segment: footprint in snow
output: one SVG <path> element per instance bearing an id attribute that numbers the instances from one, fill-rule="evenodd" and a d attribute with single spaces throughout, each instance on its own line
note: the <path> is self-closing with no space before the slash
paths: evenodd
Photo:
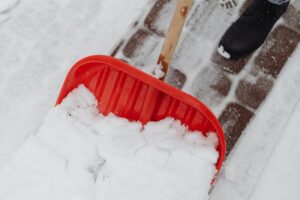
<path id="1" fill-rule="evenodd" d="M 219 3 L 221 6 L 227 13 L 232 14 L 234 13 L 235 9 L 238 5 L 239 1 L 238 3 L 238 0 L 219 0 Z"/>

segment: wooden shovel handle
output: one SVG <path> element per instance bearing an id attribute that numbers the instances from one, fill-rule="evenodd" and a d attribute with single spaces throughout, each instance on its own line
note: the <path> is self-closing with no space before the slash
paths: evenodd
<path id="1" fill-rule="evenodd" d="M 170 26 L 166 35 L 165 39 L 157 64 L 162 66 L 162 71 L 164 72 L 164 76 L 159 79 L 163 81 L 165 77 L 168 70 L 169 66 L 170 63 L 179 39 L 181 33 L 186 19 L 189 11 L 192 5 L 192 0 L 177 0 L 177 3 L 176 10 L 173 16 Z"/>

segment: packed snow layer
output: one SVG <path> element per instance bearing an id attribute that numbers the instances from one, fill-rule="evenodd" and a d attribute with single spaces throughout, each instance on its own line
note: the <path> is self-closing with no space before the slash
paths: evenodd
<path id="1" fill-rule="evenodd" d="M 151 0 L 132 0 L 128 1 L 120 0 L 92 0 L 88 1 L 74 0 L 54 0 L 46 1 L 28 0 L 24 1 L 10 0 L 0 0 L 0 36 L 0 158 L 0 171 L 29 135 L 35 133 L 41 125 L 48 111 L 52 108 L 67 72 L 74 63 L 85 56 L 96 54 L 102 54 L 109 55 L 119 41 L 139 16 L 147 11 Z"/>
<path id="2" fill-rule="evenodd" d="M 14 199 L 31 200 L 49 199 L 80 200 L 125 199 L 169 200 L 180 199 L 199 200 L 208 199 L 208 193 L 212 179 L 216 173 L 215 164 L 218 158 L 218 153 L 215 148 L 219 140 L 214 132 L 205 137 L 200 132 L 190 132 L 178 122 L 170 118 L 165 119 L 159 122 L 151 122 L 144 126 L 137 122 L 129 122 L 128 120 L 111 115 L 105 117 L 98 113 L 96 98 L 83 86 L 76 89 L 58 106 L 52 109 L 48 114 L 38 133 L 29 137 L 12 160 L 6 165 L 0 173 L 0 199 L 10 200 Z"/>
<path id="3" fill-rule="evenodd" d="M 220 47 L 219 45 L 218 52 L 221 56 L 222 56 L 227 59 L 230 59 L 231 55 L 227 52 L 226 51 L 222 45 Z"/>
<path id="4" fill-rule="evenodd" d="M 9 11 L 13 8 L 18 4 L 20 0 L 1 0 L 0 5 L 0 14 L 5 13 Z"/>
<path id="5" fill-rule="evenodd" d="M 160 63 L 158 66 L 157 64 L 154 68 L 154 70 L 153 74 L 155 77 L 159 79 L 165 76 L 165 72 L 163 71 L 163 67 Z"/>
<path id="6" fill-rule="evenodd" d="M 283 134 L 280 138 L 274 150 L 273 154 L 265 168 L 263 173 L 252 196 L 251 195 L 251 200 L 261 200 L 270 199 L 274 200 L 291 199 L 298 199 L 299 197 L 300 175 L 299 171 L 300 167 L 300 147 L 299 143 L 300 139 L 300 135 L 298 131 L 300 130 L 300 126 L 299 122 L 300 116 L 300 102 L 299 102 L 284 130 Z"/>

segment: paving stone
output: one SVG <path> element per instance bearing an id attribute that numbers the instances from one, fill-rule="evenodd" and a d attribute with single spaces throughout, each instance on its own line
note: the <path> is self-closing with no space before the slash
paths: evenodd
<path id="1" fill-rule="evenodd" d="M 129 58 L 133 57 L 134 56 L 136 51 L 138 47 L 142 45 L 145 38 L 149 36 L 150 35 L 149 32 L 146 31 L 142 29 L 139 29 L 138 31 L 134 33 L 125 46 L 123 50 L 123 54 Z"/>
<path id="2" fill-rule="evenodd" d="M 277 77 L 287 60 L 294 50 L 298 43 L 300 39 L 300 34 L 284 26 L 280 25 L 281 26 L 276 27 L 274 31 L 270 35 L 264 44 L 261 50 L 258 55 L 255 59 L 255 64 L 259 67 L 266 73 L 272 75 L 273 77 Z"/>
<path id="3" fill-rule="evenodd" d="M 285 19 L 285 25 L 286 23 L 288 27 L 298 32 L 299 34 L 300 32 L 300 10 L 297 10 L 293 5 L 289 5 L 289 7 L 285 14 L 283 16 L 284 21 Z"/>
<path id="4" fill-rule="evenodd" d="M 242 70 L 249 60 L 250 56 L 250 55 L 246 57 L 234 60 L 230 60 L 226 59 L 219 54 L 216 50 L 212 56 L 211 60 L 216 64 L 223 70 L 228 72 L 232 74 L 237 74 Z"/>
<path id="5" fill-rule="evenodd" d="M 239 102 L 246 105 L 250 107 L 250 108 L 257 109 L 264 100 L 271 89 L 273 85 L 273 80 L 265 76 L 261 77 L 260 77 L 255 80 L 246 80 L 244 79 L 240 81 L 236 90 L 236 96 Z"/>
<path id="6" fill-rule="evenodd" d="M 231 86 L 231 81 L 226 74 L 211 64 L 212 65 L 208 66 L 201 71 L 197 76 L 192 86 L 192 93 L 207 105 L 213 107 L 219 105 L 222 101 L 228 94 Z"/>
<path id="7" fill-rule="evenodd" d="M 227 147 L 226 154 L 228 155 L 239 138 L 254 114 L 250 111 L 244 107 L 236 103 L 229 103 L 221 115 L 219 119 L 219 120 L 222 125 L 223 129 L 225 133 Z"/>
<path id="8" fill-rule="evenodd" d="M 186 79 L 186 75 L 179 70 L 177 69 L 173 69 L 175 68 L 170 67 L 166 77 L 166 82 L 176 88 L 181 89 L 185 83 Z"/>
<path id="9" fill-rule="evenodd" d="M 230 90 L 231 86 L 231 82 L 229 78 L 225 75 L 221 73 L 218 74 L 220 75 L 219 78 L 214 82 L 215 83 L 211 85 L 211 88 L 216 91 L 220 94 L 224 96 L 224 97 L 227 96 Z"/>
<path id="10" fill-rule="evenodd" d="M 129 63 L 137 67 L 152 67 L 156 65 L 159 54 L 162 44 L 162 38 L 158 36 L 158 35 L 151 32 L 146 31 L 142 29 L 139 29 L 129 40 L 125 45 L 124 49 L 123 50 L 123 55 L 125 56 L 124 60 L 128 60 Z"/>
<path id="11" fill-rule="evenodd" d="M 157 0 L 144 21 L 145 27 L 161 36 L 164 36 L 167 31 L 168 28 L 167 23 L 168 25 L 172 17 L 173 10 L 175 9 L 176 3 L 175 1 L 167 0 Z"/>

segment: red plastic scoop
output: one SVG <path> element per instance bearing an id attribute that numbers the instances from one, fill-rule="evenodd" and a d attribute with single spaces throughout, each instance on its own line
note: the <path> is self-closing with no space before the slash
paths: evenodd
<path id="1" fill-rule="evenodd" d="M 219 158 L 215 168 L 220 169 L 225 155 L 225 138 L 221 127 L 218 121 L 209 109 L 205 105 L 195 98 L 167 84 L 162 81 L 131 66 L 121 61 L 111 57 L 98 55 L 88 57 L 81 60 L 74 65 L 68 74 L 66 78 L 56 103 L 59 104 L 73 89 L 77 88 L 79 84 L 83 84 L 94 94 L 98 101 L 98 108 L 101 113 L 106 115 L 112 112 L 118 116 L 126 118 L 130 120 L 136 120 L 140 121 L 144 124 L 150 121 L 158 121 L 167 117 L 171 117 L 180 121 L 192 131 L 200 131 L 205 134 L 212 132 L 218 133 L 219 143 L 217 149 L 219 153 Z M 159 59 L 166 73 L 168 65 L 174 46 L 174 42 L 169 42 L 179 37 L 182 28 L 181 24 L 175 23 L 179 29 L 179 35 L 174 36 L 174 30 L 172 31 L 172 23 L 170 29 L 174 37 L 170 40 L 166 40 L 162 53 Z M 191 4 L 191 0 L 180 0 L 177 6 L 176 12 L 181 14 L 182 27 L 186 14 Z M 167 48 L 169 44 L 173 44 L 173 48 Z M 168 52 L 165 50 L 172 50 Z"/>

